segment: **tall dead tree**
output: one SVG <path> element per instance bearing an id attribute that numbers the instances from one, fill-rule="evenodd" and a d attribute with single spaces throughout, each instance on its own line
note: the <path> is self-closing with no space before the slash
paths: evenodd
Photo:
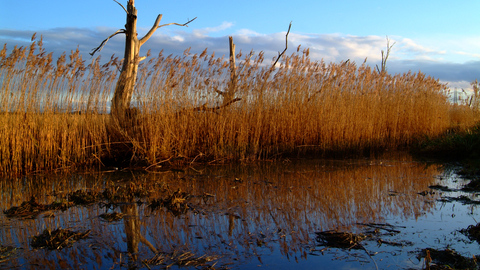
<path id="1" fill-rule="evenodd" d="M 113 118 L 118 120 L 120 124 L 124 123 L 127 118 L 132 115 L 132 111 L 130 107 L 131 100 L 137 76 L 138 64 L 147 57 L 140 57 L 139 52 L 141 47 L 154 33 L 158 28 L 170 25 L 187 26 L 191 22 L 196 19 L 196 17 L 183 24 L 173 23 L 159 25 L 162 18 L 162 14 L 158 15 L 153 26 L 143 38 L 138 39 L 137 26 L 137 10 L 135 6 L 134 0 L 129 0 L 126 8 L 121 4 L 115 0 L 113 0 L 123 8 L 127 15 L 125 29 L 118 30 L 102 42 L 99 47 L 95 48 L 90 54 L 93 56 L 97 51 L 100 51 L 109 39 L 118 34 L 125 34 L 125 48 L 123 64 L 115 89 L 114 96 L 112 100 L 111 114 Z"/>
<path id="2" fill-rule="evenodd" d="M 377 71 L 380 74 L 384 74 L 387 72 L 386 63 L 390 54 L 391 49 L 395 44 L 397 42 L 395 42 L 391 45 L 390 46 L 390 41 L 388 37 L 388 36 L 386 37 L 387 43 L 387 47 L 386 45 L 387 51 L 381 50 L 382 61 L 381 62 L 381 68 L 378 67 L 378 65 L 376 65 Z"/>
<path id="3" fill-rule="evenodd" d="M 207 103 L 193 109 L 195 111 L 210 111 L 214 112 L 218 110 L 226 107 L 236 102 L 241 100 L 241 98 L 235 98 L 237 91 L 237 80 L 240 74 L 245 67 L 245 62 L 238 72 L 237 72 L 235 49 L 236 47 L 233 41 L 233 37 L 229 35 L 229 47 L 230 55 L 229 59 L 230 67 L 230 81 L 226 90 L 223 91 L 215 89 L 216 93 L 220 95 L 223 99 L 222 105 L 215 107 L 211 108 L 207 107 Z M 262 92 L 269 78 L 269 76 L 275 69 L 277 63 L 286 51 L 288 47 L 288 36 L 292 26 L 292 22 L 290 22 L 288 30 L 286 34 L 285 41 L 285 49 L 281 53 L 279 52 L 277 58 L 268 71 L 268 76 L 265 76 L 265 78 L 261 88 Z M 252 53 L 248 56 L 251 57 Z"/>
<path id="4" fill-rule="evenodd" d="M 236 93 L 237 85 L 237 74 L 235 61 L 236 57 L 235 52 L 235 45 L 233 42 L 233 37 L 229 35 L 229 45 L 230 55 L 229 59 L 230 65 L 230 81 L 226 90 L 223 91 L 215 89 L 215 90 L 222 98 L 223 99 L 222 106 L 217 108 L 222 108 L 227 106 L 233 102 Z M 240 100 L 240 98 L 238 98 L 234 100 Z"/>

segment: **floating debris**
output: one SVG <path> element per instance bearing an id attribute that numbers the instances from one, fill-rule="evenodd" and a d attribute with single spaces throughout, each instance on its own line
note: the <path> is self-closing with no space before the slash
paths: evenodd
<path id="1" fill-rule="evenodd" d="M 378 246 L 381 246 L 382 244 L 386 244 L 386 245 L 399 247 L 412 246 L 415 244 L 411 242 L 406 240 L 394 242 L 393 241 L 389 241 L 381 239 L 379 239 L 377 240 Z"/>
<path id="2" fill-rule="evenodd" d="M 428 191 L 427 190 L 417 193 L 418 194 L 422 196 L 433 195 L 436 193 L 433 191 Z"/>
<path id="3" fill-rule="evenodd" d="M 428 187 L 431 189 L 438 190 L 446 192 L 452 191 L 456 191 L 453 189 L 448 188 L 450 187 L 440 185 L 436 184 L 438 185 L 432 185 Z"/>
<path id="4" fill-rule="evenodd" d="M 48 230 L 50 229 L 45 229 L 43 233 L 37 236 L 33 236 L 31 243 L 32 248 L 47 248 L 51 250 L 61 249 L 68 246 L 72 245 L 75 241 L 86 238 L 90 232 L 90 230 L 83 232 L 78 232 L 72 231 L 65 229 L 60 228 L 53 231 Z"/>
<path id="5" fill-rule="evenodd" d="M 460 230 L 461 233 L 464 234 L 470 239 L 474 241 L 476 241 L 480 243 L 480 223 L 477 223 L 477 225 L 471 225 L 469 226 L 465 229 Z"/>
<path id="6" fill-rule="evenodd" d="M 124 186 L 116 186 L 111 184 L 103 191 L 81 190 L 77 190 L 66 195 L 67 200 L 58 202 L 54 202 L 51 204 L 42 204 L 37 202 L 33 195 L 29 201 L 24 202 L 19 206 L 15 206 L 3 211 L 7 217 L 34 217 L 43 212 L 51 210 L 60 210 L 64 211 L 70 207 L 77 205 L 89 205 L 97 202 L 108 201 L 103 205 L 108 206 L 112 206 L 119 202 L 131 202 L 136 198 L 147 197 L 151 194 L 152 190 L 141 184 L 136 184 L 132 182 Z M 171 198 L 173 202 L 178 203 L 179 201 L 178 194 L 172 194 L 177 197 Z M 207 194 L 205 198 L 212 197 Z"/>
<path id="7" fill-rule="evenodd" d="M 101 193 L 105 199 L 111 202 L 121 202 L 119 201 L 128 202 L 132 202 L 135 198 L 148 197 L 153 190 L 150 190 L 144 185 L 140 183 L 136 183 L 130 182 L 128 185 L 116 186 L 112 183 L 108 184 L 106 189 Z"/>
<path id="8" fill-rule="evenodd" d="M 360 242 L 368 237 L 363 234 L 357 234 L 345 232 L 331 231 L 325 231 L 323 232 L 316 232 L 317 236 L 317 240 L 320 244 L 328 247 L 332 247 L 351 250 L 352 249 L 363 249 L 370 258 L 375 265 L 376 269 L 379 269 L 376 262 L 370 253 Z"/>
<path id="9" fill-rule="evenodd" d="M 124 214 L 123 213 L 113 212 L 111 213 L 105 213 L 100 215 L 99 217 L 109 222 L 117 221 L 121 220 L 124 216 Z"/>
<path id="10" fill-rule="evenodd" d="M 474 179 L 473 179 L 461 189 L 464 191 L 480 191 L 480 179 L 476 178 Z"/>
<path id="11" fill-rule="evenodd" d="M 166 198 L 165 199 L 161 199 L 153 200 L 151 204 L 148 206 L 153 210 L 154 210 L 159 207 L 165 207 L 176 216 L 183 214 L 185 214 L 190 208 L 187 202 L 192 196 L 191 194 L 185 192 L 181 192 L 180 188 L 178 190 L 174 192 Z"/>
<path id="12" fill-rule="evenodd" d="M 51 210 L 60 210 L 64 211 L 75 204 L 72 202 L 55 202 L 51 204 L 42 204 L 37 202 L 35 197 L 33 195 L 30 200 L 22 203 L 21 206 L 15 206 L 2 212 L 8 217 L 34 217 L 43 212 Z"/>
<path id="13" fill-rule="evenodd" d="M 384 230 L 391 233 L 395 234 L 400 233 L 400 231 L 395 229 L 396 228 L 406 228 L 403 226 L 396 226 L 386 223 L 357 223 L 357 225 L 360 225 L 370 227 L 375 229 L 376 230 Z"/>
<path id="14" fill-rule="evenodd" d="M 317 236 L 317 241 L 319 241 L 322 245 L 346 249 L 355 249 L 362 248 L 360 242 L 366 238 L 366 236 L 362 234 L 355 234 L 346 232 L 328 231 L 322 232 L 316 232 Z"/>
<path id="15" fill-rule="evenodd" d="M 74 204 L 79 205 L 88 205 L 96 202 L 100 200 L 102 197 L 100 192 L 81 190 L 76 190 L 68 195 L 69 200 L 73 202 Z"/>
<path id="16" fill-rule="evenodd" d="M 204 255 L 197 257 L 193 253 L 189 251 L 185 252 L 179 251 L 175 251 L 171 253 L 158 253 L 152 258 L 148 260 L 143 261 L 143 263 L 148 269 L 150 265 L 157 266 L 162 265 L 168 269 L 175 265 L 181 267 L 193 267 L 197 268 L 202 267 L 208 269 L 213 269 L 217 262 L 210 264 L 211 262 L 216 261 L 220 258 L 220 256 L 212 255 L 213 256 Z M 227 269 L 226 267 L 221 269 Z"/>
<path id="17" fill-rule="evenodd" d="M 464 257 L 455 251 L 450 249 L 438 250 L 430 248 L 426 248 L 419 252 L 418 259 L 425 258 L 426 267 L 423 269 L 478 269 L 478 265 L 476 261 L 475 257 L 471 258 Z"/>
<path id="18" fill-rule="evenodd" d="M 473 200 L 468 197 L 464 195 L 462 195 L 458 197 L 444 197 L 443 199 L 446 201 L 451 202 L 455 202 L 453 201 L 459 202 L 465 205 L 479 205 L 480 203 L 480 201 Z"/>
<path id="19" fill-rule="evenodd" d="M 6 246 L 0 245 L 0 263 L 2 263 L 8 261 L 15 253 L 15 252 L 19 249 L 12 246 Z"/>

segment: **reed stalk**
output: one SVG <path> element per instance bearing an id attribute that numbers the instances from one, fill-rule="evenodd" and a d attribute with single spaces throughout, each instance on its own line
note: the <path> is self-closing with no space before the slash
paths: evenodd
<path id="1" fill-rule="evenodd" d="M 0 52 L 0 137 L 0 174 L 5 175 L 30 173 L 70 168 L 75 169 L 114 162 L 127 162 L 147 165 L 178 158 L 188 161 L 246 161 L 275 158 L 286 155 L 341 153 L 347 155 L 379 150 L 404 148 L 427 136 L 431 138 L 440 135 L 453 126 L 472 127 L 476 116 L 468 106 L 455 107 L 448 102 L 446 86 L 422 73 L 389 74 L 379 73 L 364 63 L 358 66 L 355 62 L 327 63 L 310 59 L 308 49 L 300 50 L 289 56 L 283 56 L 274 70 L 270 68 L 263 54 L 236 54 L 238 66 L 235 97 L 239 100 L 217 110 L 197 109 L 218 107 L 224 101 L 217 93 L 228 88 L 231 79 L 228 59 L 204 52 L 199 55 L 187 51 L 181 56 L 165 56 L 162 52 L 140 64 L 132 105 L 138 109 L 138 115 L 126 131 L 114 123 L 109 117 L 110 103 L 121 63 L 114 56 L 103 64 L 98 57 L 86 64 L 77 50 L 62 56 L 55 62 L 42 46 L 42 41 L 33 37 L 30 47 L 16 47 L 7 55 L 6 45 Z"/>

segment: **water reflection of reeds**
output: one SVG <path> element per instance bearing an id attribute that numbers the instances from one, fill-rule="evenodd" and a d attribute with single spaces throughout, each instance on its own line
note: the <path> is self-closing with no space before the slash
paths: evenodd
<path id="1" fill-rule="evenodd" d="M 101 190 L 113 183 L 118 186 L 134 181 L 137 186 L 142 185 L 151 189 L 149 198 L 140 198 L 141 204 L 135 203 L 139 198 L 129 202 L 125 202 L 114 210 L 126 215 L 119 221 L 110 223 L 98 217 L 107 210 L 97 204 L 90 206 L 77 206 L 45 218 L 43 214 L 34 219 L 8 219 L 0 213 L 0 243 L 24 247 L 26 255 L 11 264 L 25 263 L 58 266 L 62 263 L 74 268 L 83 263 L 106 267 L 113 264 L 132 263 L 153 258 L 155 253 L 171 253 L 175 251 L 191 252 L 197 256 L 208 255 L 223 256 L 222 263 L 247 261 L 253 256 L 262 256 L 270 254 L 277 249 L 286 257 L 299 253 L 305 258 L 303 251 L 314 243 L 314 232 L 339 229 L 355 231 L 357 223 L 401 221 L 408 218 L 416 218 L 432 210 L 434 195 L 422 196 L 418 194 L 434 182 L 440 171 L 436 165 L 426 166 L 406 158 L 391 159 L 338 161 L 316 160 L 275 164 L 260 164 L 249 166 L 221 166 L 190 169 L 185 172 L 170 172 L 159 174 L 99 174 L 29 179 L 22 181 L 1 182 L 0 207 L 4 210 L 34 196 L 44 203 L 50 203 L 65 194 L 81 188 Z M 30 251 L 29 239 L 45 230 L 45 228 L 72 227 L 92 230 L 88 243 L 78 243 L 71 248 L 48 254 L 44 251 Z M 190 210 L 178 216 L 163 207 L 154 210 L 147 206 L 150 202 L 178 189 L 193 196 L 188 200 Z M 84 262 L 78 261 L 77 254 L 85 254 Z M 203 194 L 215 195 L 210 197 Z"/>

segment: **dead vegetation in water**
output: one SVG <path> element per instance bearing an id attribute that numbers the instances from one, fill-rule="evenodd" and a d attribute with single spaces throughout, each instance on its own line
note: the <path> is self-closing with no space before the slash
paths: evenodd
<path id="1" fill-rule="evenodd" d="M 333 231 L 316 232 L 317 240 L 320 244 L 328 247 L 332 247 L 344 249 L 356 249 L 363 248 L 361 242 L 366 239 L 375 240 L 379 245 L 384 244 L 394 246 L 407 246 L 412 244 L 408 241 L 393 242 L 385 240 L 380 237 L 385 236 L 389 236 L 397 234 L 401 232 L 398 228 L 404 228 L 406 227 L 396 226 L 386 223 L 357 223 L 357 225 L 365 228 L 362 233 L 356 233 Z"/>
<path id="2" fill-rule="evenodd" d="M 347 232 L 327 231 L 322 232 L 317 232 L 317 239 L 321 244 L 326 246 L 339 248 L 346 249 L 357 249 L 362 248 L 360 242 L 366 238 L 366 236 L 362 234 L 356 234 Z"/>
<path id="3" fill-rule="evenodd" d="M 358 226 L 364 227 L 363 233 L 354 233 L 334 230 L 318 232 L 314 233 L 317 235 L 316 240 L 321 246 L 326 246 L 319 251 L 322 253 L 329 248 L 335 248 L 349 251 L 353 249 L 356 250 L 363 250 L 375 265 L 375 268 L 378 269 L 378 266 L 371 252 L 366 249 L 362 242 L 363 241 L 375 241 L 379 247 L 384 244 L 386 245 L 398 247 L 412 246 L 414 244 L 406 240 L 400 241 L 390 241 L 382 239 L 383 236 L 391 236 L 400 233 L 396 226 L 391 225 L 387 223 L 357 223 Z M 353 254 L 354 258 L 360 255 L 358 254 Z"/>
<path id="4" fill-rule="evenodd" d="M 22 203 L 20 206 L 14 206 L 9 209 L 3 211 L 7 217 L 35 217 L 44 212 L 52 210 L 61 210 L 63 211 L 71 207 L 78 205 L 83 205 L 83 206 L 106 201 L 105 205 L 114 205 L 119 202 L 131 202 L 136 198 L 144 198 L 149 196 L 152 191 L 151 188 L 147 190 L 144 185 L 140 184 L 130 183 L 125 186 L 116 186 L 110 182 L 104 191 L 87 190 L 81 189 L 69 193 L 65 195 L 65 198 L 58 202 L 54 202 L 50 204 L 44 204 L 37 202 L 36 198 L 33 195 L 30 200 Z"/>
<path id="5" fill-rule="evenodd" d="M 149 197 L 155 190 L 154 185 L 150 185 L 145 183 L 138 183 L 130 182 L 126 184 L 121 185 L 117 185 L 112 182 L 108 182 L 106 187 L 104 191 L 102 192 L 103 198 L 112 203 L 119 202 L 130 202 L 137 198 L 142 198 Z"/>
<path id="6" fill-rule="evenodd" d="M 59 228 L 53 231 L 45 229 L 43 233 L 37 236 L 33 236 L 31 243 L 32 248 L 47 248 L 51 250 L 56 250 L 64 248 L 70 246 L 75 242 L 88 236 L 90 232 L 90 230 L 83 232 L 77 232 L 66 229 Z"/>
<path id="7" fill-rule="evenodd" d="M 455 191 L 454 190 L 446 186 L 442 186 L 442 185 L 437 184 L 435 185 L 430 185 L 429 188 L 431 189 L 447 192 Z"/>
<path id="8" fill-rule="evenodd" d="M 177 158 L 199 161 L 251 160 L 264 159 L 290 154 L 361 153 L 377 149 L 394 149 L 409 145 L 426 136 L 434 138 L 453 126 L 470 127 L 474 121 L 471 108 L 451 105 L 445 92 L 446 86 L 420 72 L 392 75 L 355 62 L 327 63 L 310 59 L 308 50 L 299 48 L 290 56 L 284 55 L 275 68 L 270 69 L 263 53 L 236 54 L 236 60 L 242 67 L 237 77 L 235 93 L 231 103 L 220 96 L 230 85 L 230 69 L 228 60 L 205 51 L 200 54 L 190 53 L 188 49 L 183 56 L 166 56 L 161 53 L 142 62 L 139 67 L 138 82 L 132 99 L 141 120 L 134 124 L 130 133 L 124 134 L 115 129 L 108 114 L 110 94 L 118 78 L 118 71 L 121 61 L 113 57 L 103 65 L 98 57 L 86 64 L 77 50 L 56 60 L 42 48 L 42 41 L 33 37 L 30 47 L 17 47 L 7 54 L 6 45 L 0 52 L 0 79 L 1 83 L 0 104 L 0 175 L 14 175 L 56 170 L 71 170 L 94 165 L 113 165 L 134 163 L 154 165 Z M 221 106 L 217 111 L 199 110 L 197 108 L 215 108 Z"/>
<path id="9" fill-rule="evenodd" d="M 206 269 L 215 269 L 216 261 L 221 257 L 217 255 L 207 255 L 197 256 L 189 251 L 185 252 L 181 251 L 175 251 L 170 253 L 162 253 L 156 254 L 153 258 L 143 261 L 143 264 L 149 268 L 149 266 L 157 266 L 161 265 L 168 269 L 173 266 L 184 267 L 192 267 Z M 218 269 L 229 269 L 224 267 Z"/>
<path id="10" fill-rule="evenodd" d="M 3 211 L 7 217 L 34 217 L 43 212 L 51 210 L 61 210 L 63 211 L 75 204 L 67 201 L 63 202 L 55 202 L 51 204 L 42 204 L 37 202 L 35 197 L 33 195 L 30 200 L 22 203 L 20 206 L 15 206 Z"/>
<path id="11" fill-rule="evenodd" d="M 475 224 L 477 225 L 470 225 L 465 229 L 460 230 L 461 233 L 465 235 L 470 239 L 473 241 L 478 241 L 476 242 L 480 243 L 480 223 Z"/>
<path id="12" fill-rule="evenodd" d="M 117 221 L 121 220 L 124 216 L 124 214 L 123 213 L 119 213 L 114 211 L 115 212 L 109 213 L 105 213 L 100 215 L 99 217 L 106 221 L 111 222 Z"/>
<path id="13" fill-rule="evenodd" d="M 65 210 L 70 207 L 79 205 L 84 206 L 98 203 L 108 209 L 113 208 L 120 203 L 142 203 L 142 200 L 150 201 L 150 197 L 153 193 L 162 194 L 160 198 L 151 199 L 149 206 L 152 211 L 162 207 L 164 207 L 176 216 L 184 214 L 188 211 L 197 211 L 192 203 L 190 203 L 190 199 L 197 198 L 207 203 L 210 198 L 215 196 L 207 193 L 197 196 L 180 190 L 172 191 L 169 188 L 157 183 L 145 183 L 131 182 L 120 184 L 115 184 L 109 181 L 103 191 L 81 189 L 65 194 L 65 201 L 59 202 L 54 202 L 51 204 L 39 204 L 33 195 L 29 201 L 24 202 L 19 206 L 14 206 L 9 209 L 3 211 L 7 217 L 35 217 L 44 212 L 52 210 Z M 100 217 L 108 221 L 114 221 L 123 218 L 122 214 L 114 213 L 101 215 Z"/>
<path id="14" fill-rule="evenodd" d="M 148 206 L 153 210 L 154 210 L 160 207 L 164 207 L 176 216 L 186 213 L 189 209 L 194 209 L 188 204 L 188 200 L 193 196 L 187 192 L 183 192 L 179 189 L 171 193 L 164 198 L 153 200 Z"/>
<path id="15" fill-rule="evenodd" d="M 463 187 L 462 186 L 462 190 L 467 191 L 473 191 L 477 192 L 480 191 L 480 178 L 476 177 L 478 178 L 473 179 Z"/>
<path id="16" fill-rule="evenodd" d="M 441 199 L 441 201 L 455 202 L 459 202 L 465 205 L 480 205 L 480 201 L 474 200 L 464 195 L 461 195 L 457 197 L 450 197 L 446 196 Z"/>
<path id="17" fill-rule="evenodd" d="M 33 195 L 30 200 L 22 203 L 20 206 L 14 206 L 9 209 L 3 211 L 7 217 L 34 217 L 44 212 L 52 210 L 60 210 L 64 211 L 69 208 L 76 205 L 87 205 L 95 203 L 100 201 L 102 197 L 101 193 L 89 190 L 77 190 L 66 195 L 67 199 L 58 202 L 54 202 L 50 204 L 46 204 L 38 203 L 35 197 Z"/>
<path id="18" fill-rule="evenodd" d="M 90 190 L 76 190 L 68 195 L 69 201 L 73 202 L 76 205 L 88 205 L 99 201 L 102 197 L 101 193 L 99 192 L 94 191 Z"/>
<path id="19" fill-rule="evenodd" d="M 478 265 L 477 261 L 475 257 L 469 258 L 463 256 L 454 250 L 448 249 L 442 250 L 438 250 L 431 248 L 427 248 L 420 251 L 418 255 L 418 259 L 424 258 L 425 262 L 425 266 L 424 269 L 429 270 L 452 269 L 478 269 Z"/>
<path id="20" fill-rule="evenodd" d="M 6 262 L 7 261 L 11 259 L 15 254 L 18 249 L 12 246 L 6 246 L 0 245 L 0 263 Z"/>

